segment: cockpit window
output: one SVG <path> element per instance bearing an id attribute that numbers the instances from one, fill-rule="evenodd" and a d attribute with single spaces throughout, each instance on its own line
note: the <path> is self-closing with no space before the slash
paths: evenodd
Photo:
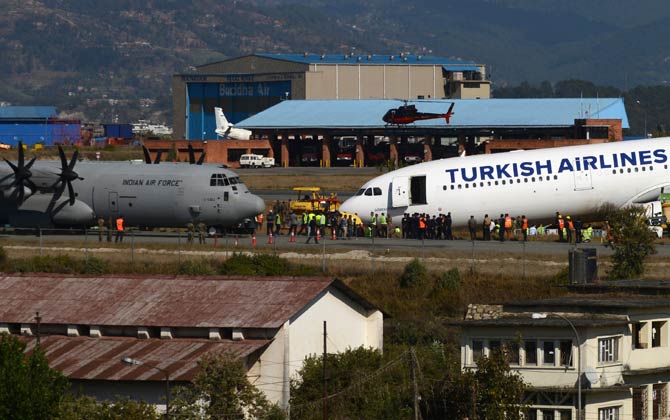
<path id="1" fill-rule="evenodd" d="M 381 196 L 382 194 L 381 188 L 377 187 L 374 187 L 373 189 L 375 197 L 376 196 Z"/>
<path id="2" fill-rule="evenodd" d="M 363 195 L 366 190 L 365 188 L 361 188 L 356 194 L 356 196 L 358 196 Z"/>
<path id="3" fill-rule="evenodd" d="M 242 183 L 239 177 L 232 177 L 228 180 L 230 180 L 230 184 L 233 185 L 238 184 L 242 184 Z"/>
<path id="4" fill-rule="evenodd" d="M 212 174 L 211 178 L 210 179 L 210 186 L 228 186 L 232 181 L 232 177 L 229 182 L 229 180 L 226 176 L 225 174 Z"/>
<path id="5" fill-rule="evenodd" d="M 365 192 L 366 197 L 367 196 L 371 196 L 373 195 L 373 191 L 372 188 L 368 188 Z"/>

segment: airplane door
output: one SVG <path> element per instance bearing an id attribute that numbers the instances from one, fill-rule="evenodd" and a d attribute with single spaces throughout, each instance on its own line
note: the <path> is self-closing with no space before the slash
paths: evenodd
<path id="1" fill-rule="evenodd" d="M 409 206 L 410 202 L 409 191 L 409 177 L 394 177 L 392 183 L 391 187 L 392 207 L 396 208 L 399 207 L 405 207 Z"/>
<path id="2" fill-rule="evenodd" d="M 573 172 L 574 176 L 574 182 L 575 188 L 574 186 L 575 191 L 584 190 L 588 190 L 593 189 L 592 182 L 591 170 L 589 168 L 588 170 L 576 171 Z"/>
<path id="3" fill-rule="evenodd" d="M 118 193 L 116 192 L 109 192 L 108 197 L 109 210 L 113 213 L 117 213 L 118 211 Z"/>

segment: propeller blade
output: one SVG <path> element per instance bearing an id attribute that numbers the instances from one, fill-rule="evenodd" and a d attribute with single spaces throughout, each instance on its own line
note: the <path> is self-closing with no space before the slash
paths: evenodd
<path id="1" fill-rule="evenodd" d="M 67 181 L 67 185 L 69 197 L 69 202 L 70 206 L 74 205 L 75 203 L 75 194 L 74 190 L 70 181 Z"/>
<path id="2" fill-rule="evenodd" d="M 191 144 L 189 142 L 188 146 L 189 162 L 189 164 L 195 164 L 196 162 L 195 156 L 195 152 Z"/>
<path id="3" fill-rule="evenodd" d="M 144 157 L 145 162 L 146 164 L 150 164 L 152 163 L 149 151 L 148 150 L 145 146 L 142 146 Z"/>
<path id="4" fill-rule="evenodd" d="M 16 173 L 18 171 L 18 167 L 10 161 L 5 158 L 4 157 L 5 162 L 11 167 L 14 173 Z"/>
<path id="5" fill-rule="evenodd" d="M 24 157 L 23 144 L 20 140 L 18 143 L 18 165 L 19 167 L 23 167 L 24 165 Z"/>
<path id="6" fill-rule="evenodd" d="M 203 164 L 205 159 L 206 153 L 203 151 L 200 156 L 197 162 L 197 165 L 201 165 Z"/>
<path id="7" fill-rule="evenodd" d="M 64 151 L 61 146 L 62 145 L 58 145 L 58 150 L 61 162 L 61 168 L 66 168 L 67 166 L 67 159 L 65 155 Z"/>
<path id="8" fill-rule="evenodd" d="M 75 150 L 73 154 L 69 166 L 68 164 L 68 168 L 71 172 L 78 160 L 79 154 L 78 150 Z"/>
<path id="9" fill-rule="evenodd" d="M 38 157 L 34 156 L 25 167 L 26 170 L 30 169 Z"/>

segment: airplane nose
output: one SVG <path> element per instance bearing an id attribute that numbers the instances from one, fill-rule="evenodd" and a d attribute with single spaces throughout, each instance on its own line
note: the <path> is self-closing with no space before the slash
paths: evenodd
<path id="1" fill-rule="evenodd" d="M 340 212 L 351 213 L 356 212 L 352 210 L 354 206 L 352 202 L 353 198 L 349 198 L 342 203 L 339 208 Z"/>
<path id="2" fill-rule="evenodd" d="M 262 198 L 258 196 L 254 195 L 253 198 L 253 202 L 251 206 L 254 210 L 254 215 L 257 215 L 264 212 L 265 210 L 265 204 Z"/>

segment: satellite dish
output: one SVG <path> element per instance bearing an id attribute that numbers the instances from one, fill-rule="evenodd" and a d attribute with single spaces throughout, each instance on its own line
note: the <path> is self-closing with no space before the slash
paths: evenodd
<path id="1" fill-rule="evenodd" d="M 600 375 L 598 373 L 595 369 L 591 367 L 588 367 L 584 369 L 584 375 L 588 382 L 592 385 L 598 384 Z"/>

